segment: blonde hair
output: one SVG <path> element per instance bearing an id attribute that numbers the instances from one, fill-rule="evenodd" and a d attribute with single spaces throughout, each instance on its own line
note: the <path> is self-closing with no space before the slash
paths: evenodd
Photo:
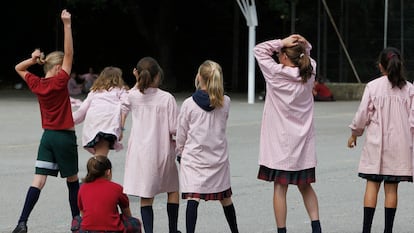
<path id="1" fill-rule="evenodd" d="M 223 79 L 223 75 L 221 66 L 217 63 L 211 60 L 206 60 L 199 66 L 198 73 L 202 79 L 206 86 L 207 92 L 209 96 L 210 100 L 210 105 L 213 107 L 222 107 L 224 103 L 224 94 Z M 199 85 L 196 81 L 196 88 L 199 89 Z"/>
<path id="2" fill-rule="evenodd" d="M 63 63 L 64 53 L 61 51 L 55 51 L 48 54 L 44 60 L 44 55 L 37 59 L 37 63 L 41 65 L 43 65 L 43 69 L 45 74 L 50 70 L 56 65 L 62 65 Z"/>
<path id="3" fill-rule="evenodd" d="M 122 77 L 122 71 L 120 68 L 116 67 L 108 66 L 110 67 L 105 67 L 101 72 L 98 77 L 94 82 L 91 88 L 90 87 L 90 91 L 98 91 L 105 90 L 109 91 L 112 88 L 118 87 L 121 88 L 127 88 Z"/>

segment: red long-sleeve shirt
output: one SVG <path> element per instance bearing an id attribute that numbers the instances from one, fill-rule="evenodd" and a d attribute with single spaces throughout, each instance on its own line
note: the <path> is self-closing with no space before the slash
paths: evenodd
<path id="1" fill-rule="evenodd" d="M 129 200 L 127 195 L 123 193 L 123 187 L 120 185 L 104 178 L 99 178 L 93 182 L 87 183 L 83 183 L 80 188 L 78 195 L 78 205 L 81 212 L 83 213 L 81 227 L 82 230 L 116 231 L 124 231 L 124 226 L 121 220 L 118 205 L 121 209 L 129 207 Z"/>

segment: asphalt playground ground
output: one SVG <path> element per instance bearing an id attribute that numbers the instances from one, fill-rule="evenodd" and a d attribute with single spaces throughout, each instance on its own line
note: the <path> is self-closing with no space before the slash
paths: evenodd
<path id="1" fill-rule="evenodd" d="M 335 102 L 316 102 L 314 115 L 317 138 L 316 143 L 318 157 L 317 180 L 313 186 L 318 196 L 323 233 L 356 233 L 361 232 L 365 182 L 356 175 L 363 138 L 359 138 L 357 147 L 351 150 L 345 146 L 350 133 L 348 126 L 358 106 L 359 101 L 337 101 Z M 11 233 L 17 223 L 23 205 L 27 190 L 32 181 L 38 144 L 42 133 L 38 103 L 33 95 L 26 90 L 0 90 L 0 154 L 1 158 L 0 181 L 0 233 Z M 254 104 L 247 104 L 247 94 L 231 94 L 232 101 L 227 133 L 229 143 L 233 200 L 236 210 L 239 229 L 240 233 L 266 233 L 277 232 L 274 218 L 272 201 L 273 195 L 273 184 L 257 180 L 260 124 L 263 107 L 263 102 L 257 99 Z M 60 178 L 49 177 L 28 222 L 29 233 L 58 233 L 69 232 L 71 218 L 69 209 L 66 182 Z M 196 233 L 219 233 L 230 232 L 225 219 L 222 207 L 218 202 L 213 201 L 201 202 L 199 206 Z M 399 187 L 399 202 L 394 225 L 394 233 L 414 233 L 414 187 L 412 183 L 401 183 Z M 301 197 L 295 186 L 289 186 L 288 195 L 288 205 L 287 228 L 289 233 L 311 233 L 310 222 Z M 168 233 L 166 206 L 166 194 L 159 194 L 154 203 L 154 233 Z M 109 156 L 113 164 L 113 180 L 122 184 L 126 149 L 117 153 L 112 151 Z M 383 189 L 381 188 L 377 207 L 374 219 L 372 233 L 383 232 L 384 219 L 383 196 Z M 90 155 L 79 146 L 79 177 L 86 175 L 86 162 Z M 178 225 L 181 231 L 185 233 L 185 216 L 186 202 L 181 200 Z M 140 219 L 139 198 L 130 197 L 130 203 L 133 215 Z M 129 134 L 130 119 L 128 119 L 124 141 L 126 148 Z M 177 93 L 177 103 L 181 104 L 186 94 Z M 79 145 L 81 136 L 82 124 L 76 127 Z"/>

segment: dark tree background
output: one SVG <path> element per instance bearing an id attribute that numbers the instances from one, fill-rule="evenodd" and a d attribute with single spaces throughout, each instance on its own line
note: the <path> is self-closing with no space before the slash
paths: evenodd
<path id="1" fill-rule="evenodd" d="M 135 82 L 132 71 L 138 60 L 145 56 L 152 56 L 159 61 L 165 72 L 164 88 L 177 92 L 192 90 L 194 77 L 201 62 L 209 58 L 220 63 L 223 67 L 226 91 L 247 92 L 248 28 L 236 0 L 202 0 L 190 1 L 156 0 L 147 1 L 141 0 L 15 0 L 2 3 L 3 12 L 0 17 L 2 32 L 0 47 L 4 55 L 0 68 L 0 86 L 12 85 L 21 81 L 14 71 L 14 64 L 29 57 L 34 48 L 40 48 L 47 53 L 56 50 L 62 50 L 63 35 L 60 13 L 63 8 L 67 8 L 72 14 L 72 21 L 75 52 L 74 69 L 79 73 L 87 72 L 88 67 L 92 67 L 98 72 L 106 66 L 117 66 L 123 69 L 125 79 L 131 87 Z M 284 37 L 295 31 L 303 35 L 313 44 L 312 56 L 318 61 L 318 72 L 333 82 L 356 82 L 357 80 L 331 23 L 326 14 L 321 0 L 256 0 L 258 23 L 256 30 L 256 43 L 271 39 Z M 326 0 L 335 21 L 362 82 L 370 81 L 377 75 L 376 62 L 377 55 L 383 47 L 384 19 L 384 2 L 380 0 Z M 389 1 L 388 45 L 396 47 L 402 50 L 406 59 L 410 80 L 413 67 L 413 46 L 412 41 L 414 34 L 414 2 L 407 0 Z M 261 74 L 256 65 L 256 91 L 263 91 L 263 82 Z M 34 72 L 42 72 L 38 67 L 34 67 Z"/>

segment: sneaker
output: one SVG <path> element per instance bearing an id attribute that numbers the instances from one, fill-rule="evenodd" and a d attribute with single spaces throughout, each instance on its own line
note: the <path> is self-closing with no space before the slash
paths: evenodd
<path id="1" fill-rule="evenodd" d="M 27 222 L 19 222 L 15 229 L 14 229 L 12 233 L 27 233 L 27 228 L 28 230 L 26 223 Z"/>
<path id="2" fill-rule="evenodd" d="M 80 229 L 80 226 L 82 219 L 80 216 L 75 216 L 72 221 L 71 226 L 71 231 L 74 233 L 78 233 Z"/>

